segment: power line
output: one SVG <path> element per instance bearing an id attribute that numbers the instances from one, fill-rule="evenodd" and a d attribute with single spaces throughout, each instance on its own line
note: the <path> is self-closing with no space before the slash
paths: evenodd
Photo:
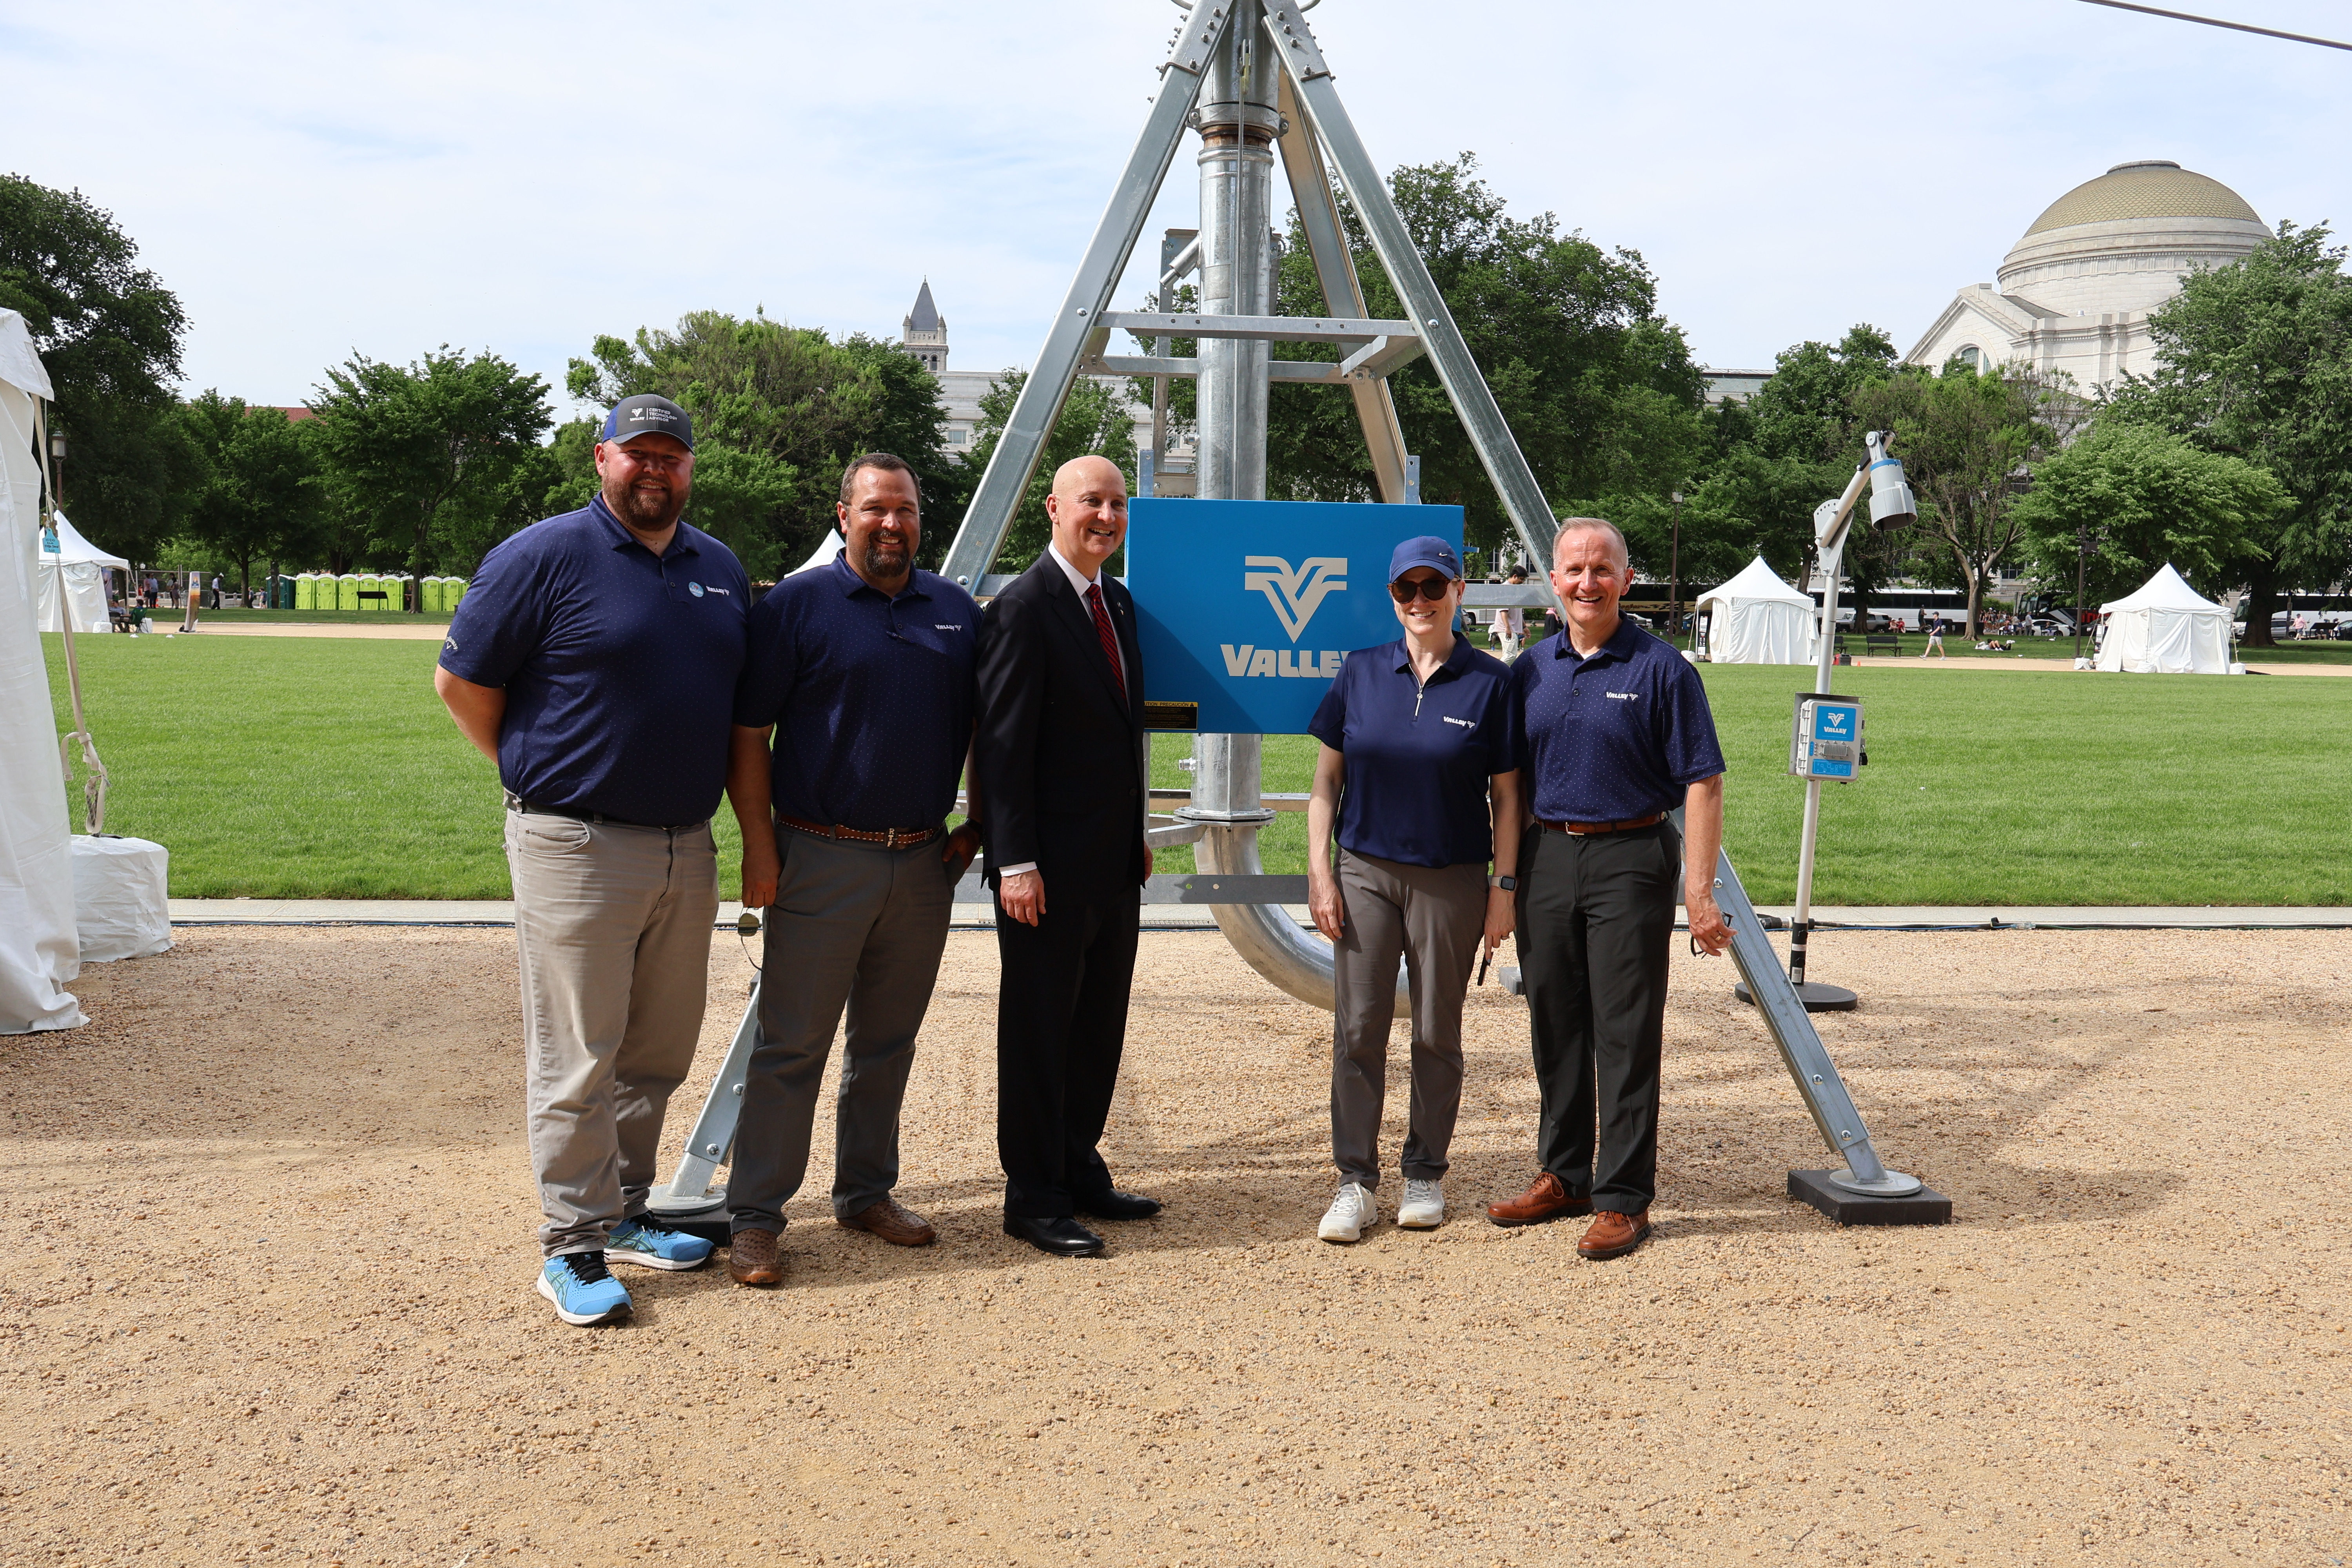
<path id="1" fill-rule="evenodd" d="M 2352 44 L 2314 37 L 2131 3 L 2127 0 L 2084 0 L 2084 3 L 2264 36 L 2276 38 L 2352 51 Z"/>

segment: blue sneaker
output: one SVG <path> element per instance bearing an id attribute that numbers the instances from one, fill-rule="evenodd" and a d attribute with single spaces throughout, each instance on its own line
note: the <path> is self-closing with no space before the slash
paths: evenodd
<path id="1" fill-rule="evenodd" d="M 665 1270 L 685 1270 L 699 1267 L 709 1259 L 715 1249 L 711 1241 L 663 1227 L 650 1213 L 624 1219 L 609 1236 L 605 1256 L 610 1262 L 624 1262 Z"/>
<path id="2" fill-rule="evenodd" d="M 616 1321 L 629 1315 L 633 1307 L 627 1292 L 610 1273 L 602 1252 L 566 1254 L 547 1261 L 536 1284 L 537 1291 L 551 1302 L 562 1321 L 576 1326 L 594 1326 Z"/>

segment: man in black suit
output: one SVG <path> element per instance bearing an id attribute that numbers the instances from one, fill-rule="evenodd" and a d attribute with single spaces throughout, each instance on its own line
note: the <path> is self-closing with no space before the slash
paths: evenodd
<path id="1" fill-rule="evenodd" d="M 1046 503 L 1053 531 L 1049 550 L 988 605 L 980 641 L 975 814 L 984 819 L 991 885 L 996 888 L 1001 971 L 998 1035 L 1000 1159 L 1007 1174 L 1005 1231 L 1054 1256 L 1094 1256 L 1104 1244 L 1075 1216 L 1139 1220 L 1160 1211 L 1157 1200 L 1118 1191 L 1098 1152 L 1120 1059 L 1138 936 L 1140 885 L 1149 875 L 1141 665 L 1131 596 L 1102 569 L 1125 541 L 1128 500 L 1122 471 L 1107 458 L 1088 456 L 1063 465 Z"/>

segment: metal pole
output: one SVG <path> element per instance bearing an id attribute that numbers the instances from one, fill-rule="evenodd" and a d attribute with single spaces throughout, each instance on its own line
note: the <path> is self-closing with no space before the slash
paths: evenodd
<path id="1" fill-rule="evenodd" d="M 1668 618 L 1669 637 L 1679 634 L 1679 575 L 1678 567 L 1680 511 L 1683 499 L 1681 491 L 1677 489 L 1669 493 L 1673 507 L 1673 540 L 1670 556 L 1670 600 Z"/>
<path id="2" fill-rule="evenodd" d="M 2084 599 L 2088 531 L 2087 525 L 2078 526 L 2078 581 L 2074 621 L 2073 658 L 2078 662 L 2081 658 L 2081 646 L 2083 631 L 2083 611 Z"/>

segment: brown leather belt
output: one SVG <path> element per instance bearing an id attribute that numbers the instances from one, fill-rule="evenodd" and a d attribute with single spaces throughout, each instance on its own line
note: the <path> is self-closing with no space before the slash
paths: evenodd
<path id="1" fill-rule="evenodd" d="M 1573 836 L 1592 836 L 1636 830 L 1652 826 L 1665 819 L 1666 813 L 1657 812 L 1644 816 L 1619 821 L 1597 823 L 1557 822 L 1538 819 L 1540 826 L 1549 830 Z"/>
<path id="2" fill-rule="evenodd" d="M 859 830 L 840 825 L 824 826 L 779 813 L 776 821 L 796 831 L 814 837 L 879 845 L 891 849 L 919 846 L 939 836 L 941 830 L 936 826 L 919 829 Z"/>

